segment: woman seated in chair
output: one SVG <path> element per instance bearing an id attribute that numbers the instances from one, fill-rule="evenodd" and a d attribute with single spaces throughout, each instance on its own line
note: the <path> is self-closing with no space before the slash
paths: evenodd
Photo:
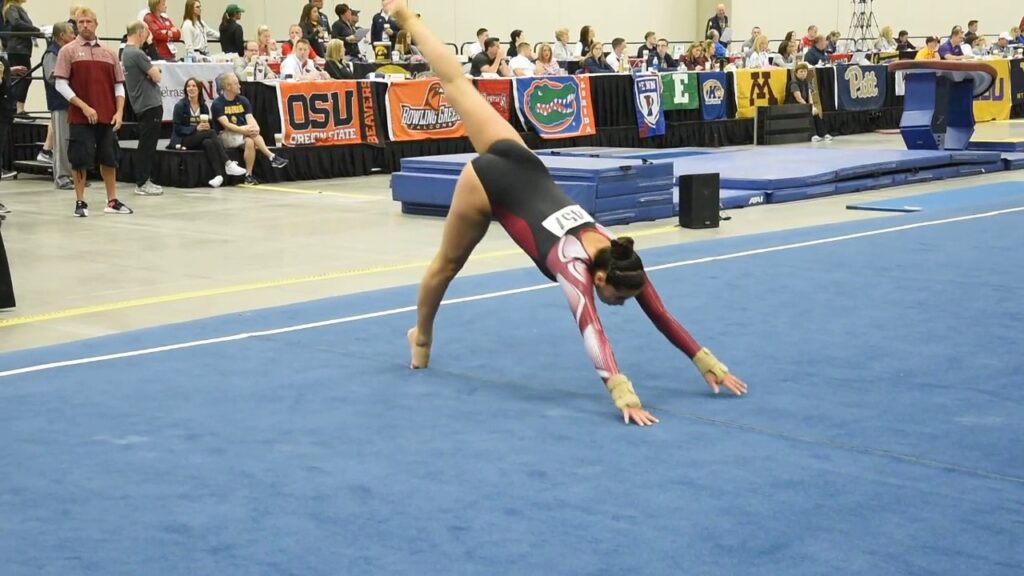
<path id="1" fill-rule="evenodd" d="M 693 42 L 690 46 L 686 54 L 681 59 L 680 64 L 691 71 L 702 71 L 708 69 L 708 60 L 704 52 L 704 46 L 698 42 Z"/>
<path id="2" fill-rule="evenodd" d="M 542 43 L 537 51 L 538 56 L 535 65 L 534 75 L 538 76 L 549 75 L 557 76 L 563 73 L 561 69 L 560 64 L 554 57 L 553 49 L 551 45 L 547 43 Z"/>
<path id="3" fill-rule="evenodd" d="M 584 62 L 582 67 L 582 71 L 587 74 L 612 73 L 616 72 L 607 61 L 604 54 L 603 44 L 594 40 L 591 44 L 589 53 Z"/>
<path id="4" fill-rule="evenodd" d="M 208 182 L 211 187 L 217 188 L 223 184 L 226 176 L 245 176 L 246 170 L 228 157 L 224 147 L 210 124 L 210 110 L 204 99 L 198 80 L 191 78 L 186 81 L 184 89 L 185 95 L 175 106 L 173 114 L 173 127 L 169 149 L 204 150 L 216 176 Z"/>
<path id="5" fill-rule="evenodd" d="M 335 38 L 328 42 L 326 47 L 325 70 L 332 79 L 339 80 L 354 79 L 354 74 L 343 62 L 345 48 L 342 40 Z"/>

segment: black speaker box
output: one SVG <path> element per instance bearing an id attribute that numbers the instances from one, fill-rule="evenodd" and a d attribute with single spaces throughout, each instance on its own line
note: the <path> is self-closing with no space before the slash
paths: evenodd
<path id="1" fill-rule="evenodd" d="M 720 177 L 718 173 L 700 174 L 683 175 L 679 177 L 679 223 L 681 227 L 693 229 L 718 228 L 720 219 Z"/>

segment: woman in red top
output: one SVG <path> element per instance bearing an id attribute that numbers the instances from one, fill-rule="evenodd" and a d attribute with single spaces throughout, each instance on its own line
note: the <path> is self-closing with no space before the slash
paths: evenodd
<path id="1" fill-rule="evenodd" d="M 151 12 L 144 17 L 144 22 L 148 27 L 151 33 L 153 43 L 161 59 L 172 61 L 177 60 L 168 43 L 181 41 L 181 32 L 170 19 L 165 16 L 166 8 L 166 0 L 149 0 L 148 5 Z"/>

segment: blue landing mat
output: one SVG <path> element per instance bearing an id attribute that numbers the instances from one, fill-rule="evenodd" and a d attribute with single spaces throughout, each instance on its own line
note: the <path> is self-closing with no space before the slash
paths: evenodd
<path id="1" fill-rule="evenodd" d="M 1024 153 L 1003 153 L 1003 162 L 1007 170 L 1020 170 L 1024 169 Z"/>
<path id="2" fill-rule="evenodd" d="M 870 201 L 848 205 L 847 209 L 906 213 L 940 209 L 982 208 L 988 205 L 998 204 L 1003 205 L 1018 199 L 1024 205 L 1024 186 L 1010 183 L 1004 183 L 945 191 L 892 199 Z"/>
<path id="3" fill-rule="evenodd" d="M 535 152 L 539 155 L 599 158 L 627 158 L 654 161 L 666 160 L 705 155 L 719 152 L 719 150 L 708 148 L 684 148 L 662 149 L 626 148 L 592 147 L 579 147 L 573 148 L 540 150 Z"/>
<path id="4" fill-rule="evenodd" d="M 982 141 L 972 141 L 969 145 L 969 150 L 978 151 L 1020 152 L 1024 152 L 1024 139 L 1002 139 L 1004 140 Z"/>

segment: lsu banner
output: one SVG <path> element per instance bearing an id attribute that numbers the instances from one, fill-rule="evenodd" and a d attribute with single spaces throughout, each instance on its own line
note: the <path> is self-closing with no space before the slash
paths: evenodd
<path id="1" fill-rule="evenodd" d="M 543 139 L 560 139 L 592 135 L 596 133 L 595 117 L 591 99 L 590 80 L 589 76 L 559 76 L 557 77 L 538 77 L 516 78 L 516 109 L 524 126 L 532 126 Z"/>
<path id="2" fill-rule="evenodd" d="M 983 122 L 997 120 L 1009 120 L 1011 115 L 1012 101 L 1011 75 L 1010 70 L 1011 61 L 1002 59 L 995 59 L 984 62 L 990 65 L 998 72 L 998 76 L 989 91 L 974 99 L 974 113 L 976 122 Z M 1019 61 L 1013 63 L 1019 65 Z"/>
<path id="3" fill-rule="evenodd" d="M 665 134 L 666 126 L 664 111 L 662 107 L 661 84 L 659 76 L 655 74 L 636 74 L 634 78 L 634 98 L 640 138 L 646 138 Z"/>
<path id="4" fill-rule="evenodd" d="M 511 114 L 514 101 L 512 90 L 512 83 L 511 79 L 480 79 L 475 81 L 477 89 L 499 114 L 507 121 L 511 121 Z"/>
<path id="5" fill-rule="evenodd" d="M 835 68 L 836 93 L 838 102 L 836 103 L 839 110 L 850 111 L 876 110 L 881 108 L 884 104 L 888 88 L 888 68 L 883 65 L 871 66 L 849 65 L 840 65 Z"/>
<path id="6" fill-rule="evenodd" d="M 282 129 L 282 143 L 286 146 L 324 146 L 368 143 L 380 144 L 370 82 L 347 81 L 281 82 L 277 88 Z"/>
<path id="7" fill-rule="evenodd" d="M 760 70 L 740 69 L 735 72 L 735 76 L 737 88 L 737 118 L 753 118 L 756 114 L 757 107 L 778 105 L 784 103 L 787 86 L 789 69 L 764 69 Z"/>
<path id="8" fill-rule="evenodd" d="M 1012 93 L 1011 101 L 1013 105 L 1024 103 L 1024 60 L 1017 59 L 1010 61 L 1010 85 Z"/>
<path id="9" fill-rule="evenodd" d="M 700 90 L 701 105 L 704 120 L 709 121 L 724 119 L 727 117 L 726 98 L 726 87 L 727 75 L 723 72 L 707 72 L 698 74 Z"/>
<path id="10" fill-rule="evenodd" d="M 216 81 L 222 73 L 234 72 L 234 66 L 230 63 L 177 63 L 162 61 L 156 61 L 152 63 L 161 70 L 161 77 L 160 88 L 162 96 L 163 114 L 163 121 L 172 123 L 174 107 L 185 95 L 184 88 L 187 79 L 194 78 L 199 81 L 201 92 L 206 102 L 210 103 L 218 96 L 220 91 Z"/>
<path id="11" fill-rule="evenodd" d="M 454 108 L 448 103 L 440 80 L 434 79 L 391 82 L 387 94 L 388 122 L 389 134 L 392 141 L 409 141 L 464 137 L 465 133 L 463 122 Z"/>
<path id="12" fill-rule="evenodd" d="M 690 110 L 697 109 L 700 103 L 699 88 L 699 77 L 697 73 L 676 72 L 661 74 L 662 90 L 662 106 L 666 111 L 673 110 Z"/>

